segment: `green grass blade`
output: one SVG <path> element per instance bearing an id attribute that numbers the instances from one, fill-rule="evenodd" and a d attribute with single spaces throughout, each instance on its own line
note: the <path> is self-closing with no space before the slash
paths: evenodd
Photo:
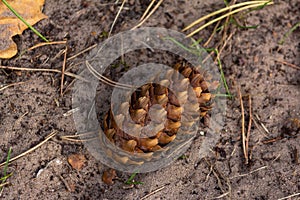
<path id="1" fill-rule="evenodd" d="M 0 182 L 1 180 L 2 182 L 0 185 L 0 189 L 1 191 L 6 184 L 7 177 L 8 179 L 12 174 L 13 173 L 7 174 L 8 166 L 10 160 L 12 148 L 10 146 L 6 160 L 5 166 L 3 172 L 3 177 L 0 178 Z"/>
<path id="2" fill-rule="evenodd" d="M 13 12 L 16 17 L 17 17 L 29 28 L 37 35 L 46 42 L 49 42 L 49 40 L 48 40 L 40 33 L 33 27 L 21 16 L 16 12 L 6 0 L 2 0 L 2 1 L 7 7 L 8 8 Z"/>
<path id="3" fill-rule="evenodd" d="M 187 51 L 199 56 L 201 56 L 202 50 L 204 50 L 208 52 L 212 52 L 213 51 L 216 53 L 217 57 L 219 56 L 219 53 L 217 49 L 211 48 L 199 48 L 198 44 L 197 46 L 197 40 L 196 42 L 193 38 L 192 40 L 193 42 L 191 46 L 192 47 L 196 47 L 196 49 L 192 49 L 187 47 L 183 44 L 174 39 L 175 38 L 170 37 L 166 37 L 163 39 L 168 39 L 170 40 L 180 47 Z M 221 62 L 219 58 L 217 60 L 217 61 L 219 68 L 219 70 L 221 74 L 221 81 L 222 81 L 226 91 L 226 93 L 229 97 L 230 99 L 233 97 L 230 91 L 226 81 L 225 75 L 223 71 Z"/>
<path id="4" fill-rule="evenodd" d="M 10 159 L 12 149 L 10 146 L 8 153 L 5 166 L 4 168 L 4 172 L 2 173 L 4 173 L 4 177 L 7 176 L 7 172 L 8 166 Z M 6 180 L 5 178 L 4 182 Z"/>
<path id="5" fill-rule="evenodd" d="M 138 182 L 134 181 L 134 179 L 137 174 L 137 172 L 134 172 L 125 183 L 126 184 L 130 185 L 131 184 L 137 185 L 138 184 L 143 184 L 143 182 Z"/>
<path id="6" fill-rule="evenodd" d="M 282 45 L 285 41 L 286 38 L 289 37 L 290 34 L 292 34 L 292 32 L 296 30 L 300 25 L 300 22 L 296 23 L 282 38 L 279 42 L 280 45 Z"/>

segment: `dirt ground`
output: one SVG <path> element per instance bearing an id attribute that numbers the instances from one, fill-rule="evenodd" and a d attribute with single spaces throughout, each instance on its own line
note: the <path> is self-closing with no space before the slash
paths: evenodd
<path id="1" fill-rule="evenodd" d="M 108 168 L 93 157 L 80 142 L 61 141 L 58 136 L 50 140 L 33 152 L 11 164 L 8 171 L 13 173 L 0 195 L 0 199 L 140 199 L 154 191 L 147 199 L 222 199 L 279 199 L 300 192 L 300 166 L 299 162 L 300 142 L 300 125 L 296 123 L 300 118 L 300 71 L 279 61 L 283 61 L 300 66 L 300 27 L 287 37 L 282 45 L 278 44 L 280 40 L 296 23 L 300 22 L 300 8 L 298 0 L 277 1 L 261 10 L 248 13 L 245 19 L 248 25 L 260 25 L 255 29 L 243 29 L 232 26 L 233 35 L 221 55 L 224 73 L 234 98 L 227 101 L 226 121 L 219 140 L 205 160 L 192 155 L 199 149 L 200 144 L 197 137 L 185 155 L 167 167 L 154 172 L 137 175 L 134 179 L 143 183 L 132 187 L 123 183 L 132 174 L 117 172 L 119 179 L 111 186 L 102 183 L 102 172 Z M 68 87 L 74 78 L 65 76 L 64 95 L 60 97 L 60 74 L 48 72 L 40 72 L 0 70 L 0 88 L 6 84 L 24 82 L 0 91 L 0 159 L 3 163 L 11 146 L 13 156 L 18 155 L 37 144 L 53 131 L 57 130 L 59 136 L 76 134 L 72 115 L 65 115 L 72 107 L 72 85 Z M 42 11 L 49 17 L 34 25 L 40 32 L 52 41 L 68 40 L 68 58 L 93 45 L 104 41 L 121 4 L 114 1 L 75 0 L 71 1 L 63 0 L 59 1 L 47 0 Z M 207 1 L 194 0 L 189 2 L 166 0 L 143 26 L 163 27 L 179 31 L 196 19 L 224 6 L 224 2 L 215 0 Z M 62 69 L 64 45 L 48 45 L 32 50 L 8 60 L 0 60 L 2 66 Z M 238 86 L 244 95 L 251 94 L 253 115 L 259 116 L 261 122 L 268 129 L 269 133 L 253 123 L 250 138 L 250 147 L 251 159 L 248 165 L 245 164 L 241 140 L 241 111 L 238 95 Z M 128 30 L 138 23 L 149 2 L 142 0 L 129 0 L 117 20 L 112 34 Z M 20 52 L 42 41 L 29 30 L 25 30 L 23 34 L 14 37 Z M 89 53 L 85 53 L 67 61 L 66 68 L 75 75 Z M 74 170 L 66 160 L 71 154 L 83 154 L 86 160 L 82 169 Z M 214 27 L 209 27 L 193 37 L 207 40 Z M 244 98 L 246 117 L 248 123 L 248 100 Z M 217 34 L 211 46 L 222 36 Z M 289 199 L 300 199 L 299 195 Z M 273 138 L 275 142 L 265 142 Z"/>

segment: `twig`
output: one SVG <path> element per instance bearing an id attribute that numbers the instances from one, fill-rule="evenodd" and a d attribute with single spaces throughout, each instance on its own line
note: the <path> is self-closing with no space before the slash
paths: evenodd
<path id="1" fill-rule="evenodd" d="M 44 72 L 48 72 L 61 73 L 61 71 L 56 69 L 52 69 L 38 68 L 23 68 L 19 67 L 5 66 L 1 66 L 0 64 L 0 69 L 18 70 L 23 71 L 29 71 Z M 69 72 L 65 72 L 65 75 L 75 78 L 76 78 L 80 80 L 88 82 L 89 81 L 80 76 Z"/>
<path id="2" fill-rule="evenodd" d="M 24 152 L 15 157 L 10 159 L 8 163 L 8 164 L 9 164 L 18 159 L 28 154 L 29 153 L 30 153 L 35 150 L 41 146 L 53 137 L 58 133 L 57 131 L 53 131 L 52 133 L 47 136 L 44 140 L 35 146 Z M 0 164 L 0 167 L 2 167 L 7 164 L 7 162 L 4 162 Z"/>
<path id="3" fill-rule="evenodd" d="M 141 200 L 143 200 L 158 192 L 164 189 L 166 187 L 164 186 L 161 187 L 151 192 L 140 199 Z"/>
<path id="4" fill-rule="evenodd" d="M 245 127 L 245 119 L 244 108 L 242 96 L 240 89 L 239 87 L 238 90 L 238 91 L 240 103 L 241 108 L 242 122 L 242 139 L 243 151 L 246 162 L 247 164 L 248 162 L 248 154 L 246 150 L 246 142 Z"/>
<path id="5" fill-rule="evenodd" d="M 84 53 L 96 47 L 98 45 L 96 44 L 93 45 L 87 48 L 72 56 L 68 58 L 67 57 L 67 61 L 68 61 L 75 58 Z"/>
<path id="6" fill-rule="evenodd" d="M 296 69 L 300 70 L 300 67 L 295 65 L 294 64 L 279 60 L 275 60 L 275 61 L 288 66 L 293 68 Z"/>
<path id="7" fill-rule="evenodd" d="M 150 12 L 141 22 L 131 29 L 132 30 L 133 30 L 139 27 L 153 14 L 158 8 L 158 7 L 162 4 L 163 0 L 160 0 Z"/>
<path id="8" fill-rule="evenodd" d="M 283 200 L 288 199 L 293 197 L 298 196 L 300 195 L 300 191 L 299 193 L 296 193 L 282 198 L 278 199 L 279 200 Z"/>
<path id="9" fill-rule="evenodd" d="M 110 30 L 108 34 L 108 38 L 110 36 L 114 26 L 119 16 L 122 9 L 123 9 L 124 5 L 125 4 L 127 0 L 123 0 L 123 1 L 117 14 L 110 29 Z"/>
<path id="10" fill-rule="evenodd" d="M 63 88 L 64 80 L 65 70 L 66 64 L 67 52 L 68 48 L 67 45 L 66 45 L 64 53 L 64 57 L 61 73 L 61 80 L 60 91 L 60 95 L 63 96 Z"/>
<path id="11" fill-rule="evenodd" d="M 0 87 L 0 91 L 4 90 L 9 87 L 15 86 L 16 85 L 20 85 L 25 83 L 27 82 L 18 82 L 16 83 L 8 84 L 4 86 L 1 88 Z"/>
<path id="12" fill-rule="evenodd" d="M 248 164 L 248 158 L 249 146 L 250 134 L 252 123 L 252 106 L 251 99 L 251 95 L 248 95 L 249 101 L 249 120 L 247 134 L 245 144 L 246 142 L 246 147 L 245 145 L 246 149 L 247 156 L 246 163 L 244 164 Z"/>

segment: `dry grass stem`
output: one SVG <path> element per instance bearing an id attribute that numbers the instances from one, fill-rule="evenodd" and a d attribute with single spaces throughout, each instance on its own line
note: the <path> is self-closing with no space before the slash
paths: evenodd
<path id="1" fill-rule="evenodd" d="M 141 200 L 147 199 L 147 198 L 160 191 L 164 189 L 166 187 L 164 186 L 161 187 L 151 192 L 140 199 Z"/>
<path id="2" fill-rule="evenodd" d="M 220 196 L 211 198 L 212 199 L 219 199 L 224 197 L 228 195 L 229 193 L 230 192 L 225 192 L 227 193 L 224 193 L 221 195 Z"/>
<path id="3" fill-rule="evenodd" d="M 18 70 L 23 71 L 29 71 L 44 72 L 48 72 L 61 73 L 61 71 L 56 69 L 52 69 L 38 68 L 23 68 L 19 67 L 5 66 L 1 66 L 0 64 L 0 69 Z M 69 72 L 65 72 L 65 75 L 75 78 L 76 78 L 80 80 L 88 82 L 89 81 L 80 76 Z"/>
<path id="4" fill-rule="evenodd" d="M 243 151 L 245 159 L 245 162 L 248 163 L 248 153 L 246 147 L 246 141 L 245 124 L 245 117 L 244 108 L 243 101 L 242 97 L 243 98 L 241 93 L 240 88 L 238 88 L 238 92 L 240 103 L 241 109 L 242 125 L 242 141 Z"/>
<path id="5" fill-rule="evenodd" d="M 223 193 L 222 195 L 227 194 L 224 196 L 230 195 L 231 197 L 231 187 L 229 178 L 223 177 L 225 176 L 221 174 L 217 168 L 213 165 L 205 158 L 206 159 L 204 159 L 207 164 L 212 170 L 213 173 L 217 180 L 218 184 L 218 185 L 220 189 Z M 224 188 L 225 183 L 227 185 L 228 189 L 228 190 L 227 192 Z"/>
<path id="6" fill-rule="evenodd" d="M 0 88 L 0 91 L 6 90 L 5 89 L 16 85 L 20 85 L 25 83 L 27 82 L 18 82 L 16 83 L 8 84 Z"/>
<path id="7" fill-rule="evenodd" d="M 281 198 L 277 200 L 282 200 L 289 199 L 293 197 L 300 196 L 300 192 L 298 193 L 296 193 L 282 198 Z"/>
<path id="8" fill-rule="evenodd" d="M 61 80 L 60 91 L 60 95 L 63 96 L 63 89 L 64 81 L 65 69 L 66 65 L 67 53 L 68 48 L 66 45 L 64 53 L 64 57 L 61 73 Z"/>
<path id="9" fill-rule="evenodd" d="M 279 60 L 275 60 L 275 61 L 288 66 L 298 70 L 300 70 L 300 67 L 290 63 L 283 61 Z"/>
<path id="10" fill-rule="evenodd" d="M 98 44 L 95 44 L 87 48 L 72 56 L 68 58 L 67 57 L 67 61 L 71 60 L 86 52 L 96 47 Z"/>
<path id="11" fill-rule="evenodd" d="M 142 16 L 140 20 L 141 22 L 143 20 L 148 13 L 151 8 L 156 0 L 152 0 L 150 4 L 148 6 L 146 10 Z"/>
<path id="12" fill-rule="evenodd" d="M 248 127 L 246 139 L 245 144 L 246 142 L 246 147 L 245 145 L 247 156 L 249 151 L 249 145 L 250 135 L 252 123 L 252 108 L 251 95 L 248 95 L 249 103 L 249 118 Z M 247 157 L 245 165 L 246 164 L 248 164 L 248 155 Z"/>
<path id="13" fill-rule="evenodd" d="M 1 184 L 0 183 L 0 188 L 2 188 L 7 185 L 11 183 L 7 182 L 6 182 Z M 0 196 L 1 196 L 1 195 L 0 194 Z"/>
<path id="14" fill-rule="evenodd" d="M 66 44 L 67 41 L 54 41 L 52 42 L 46 42 L 40 43 L 31 47 L 26 50 L 27 51 L 33 50 L 33 49 L 44 46 L 49 45 L 64 44 Z"/>
<path id="15" fill-rule="evenodd" d="M 256 119 L 257 119 L 264 131 L 268 134 L 270 134 L 269 130 L 267 129 L 265 125 L 264 125 L 260 119 L 260 118 L 256 113 L 255 115 Z"/>
<path id="16" fill-rule="evenodd" d="M 237 175 L 237 176 L 230 177 L 229 179 L 234 179 L 235 178 L 247 176 L 251 174 L 266 168 L 269 166 L 264 166 L 262 167 L 261 167 L 252 171 L 249 172 L 249 173 Z"/>
<path id="17" fill-rule="evenodd" d="M 268 2 L 269 1 L 247 1 L 249 2 L 245 2 L 229 6 L 222 9 L 216 11 L 200 18 L 189 25 L 182 30 L 185 31 L 200 23 L 205 20 L 211 17 L 219 14 L 226 11 L 232 10 L 232 9 L 244 6 L 251 4 L 260 4 Z"/>
<path id="18" fill-rule="evenodd" d="M 17 156 L 10 159 L 8 163 L 9 164 L 18 159 L 30 153 L 35 150 L 41 146 L 53 137 L 59 132 L 56 131 L 54 131 L 46 137 L 43 141 L 26 151 L 22 153 Z M 0 164 L 0 167 L 2 167 L 6 165 L 7 163 L 8 162 L 4 162 Z"/>
<path id="19" fill-rule="evenodd" d="M 207 47 L 211 41 L 215 34 L 217 30 L 219 25 L 220 25 L 221 21 L 218 21 L 214 28 L 214 29 L 208 40 L 204 43 L 203 47 Z"/>
<path id="20" fill-rule="evenodd" d="M 247 2 L 243 2 L 246 3 L 251 4 L 238 9 L 234 10 L 223 15 L 206 23 L 195 30 L 191 33 L 186 36 L 189 37 L 190 37 L 194 35 L 203 29 L 212 24 L 236 13 L 252 8 L 253 8 L 265 5 L 263 4 L 269 5 L 273 4 L 273 2 L 267 1 L 260 1 L 260 3 L 253 3 L 256 1 L 251 1 Z M 183 29 L 183 31 L 185 31 L 191 28 L 197 24 L 210 17 L 225 11 L 233 8 L 240 7 L 240 4 L 236 4 L 219 10 L 201 18 L 195 21 L 195 22 Z"/>
<path id="21" fill-rule="evenodd" d="M 262 141 L 263 144 L 267 144 L 275 142 L 283 139 L 285 137 L 279 136 L 277 136 L 277 137 Z"/>
<path id="22" fill-rule="evenodd" d="M 139 27 L 153 14 L 158 8 L 161 4 L 162 4 L 163 0 L 160 0 L 150 12 L 145 18 L 144 16 L 144 18 L 141 22 L 131 29 L 132 30 L 133 30 Z M 148 12 L 147 9 L 146 11 Z"/>
<path id="23" fill-rule="evenodd" d="M 108 36 L 109 38 L 111 34 L 115 24 L 124 6 L 124 5 L 127 1 L 128 0 L 123 0 L 122 4 L 121 5 L 115 18 L 112 25 L 108 34 Z"/>
<path id="24" fill-rule="evenodd" d="M 113 81 L 99 73 L 94 69 L 88 61 L 86 61 L 86 65 L 89 71 L 98 79 L 102 82 L 111 86 L 112 86 L 124 89 L 130 89 L 135 88 L 137 87 L 125 84 L 120 83 Z"/>
<path id="25" fill-rule="evenodd" d="M 262 127 L 260 123 L 259 125 L 259 122 L 255 117 L 253 118 L 252 119 L 256 128 L 258 129 L 259 133 L 261 133 L 264 137 L 269 138 L 269 137 L 265 132 L 265 131 Z"/>
<path id="26" fill-rule="evenodd" d="M 95 136 L 95 132 L 86 132 L 88 133 L 83 133 L 75 135 L 70 135 L 60 136 L 61 141 L 62 140 L 65 140 L 75 142 L 80 142 L 89 141 L 94 139 L 97 137 L 93 137 L 86 139 L 82 140 L 84 139 L 77 139 L 75 138 L 90 136 Z"/>

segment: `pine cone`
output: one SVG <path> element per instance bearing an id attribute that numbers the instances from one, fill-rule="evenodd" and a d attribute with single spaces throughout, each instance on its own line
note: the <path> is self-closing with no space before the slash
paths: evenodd
<path id="1" fill-rule="evenodd" d="M 162 84 L 151 83 L 143 85 L 132 94 L 130 102 L 122 102 L 120 114 L 114 117 L 111 110 L 107 113 L 104 119 L 104 132 L 107 138 L 115 145 L 128 152 L 137 153 L 147 153 L 151 155 L 151 152 L 162 150 L 175 139 L 179 128 L 189 135 L 190 129 L 200 117 L 206 116 L 208 111 L 212 108 L 212 101 L 213 96 L 210 92 L 218 87 L 219 82 L 214 82 L 210 83 L 211 78 L 206 73 L 198 71 L 187 64 L 178 63 L 174 67 L 175 70 L 170 70 L 167 74 L 166 79 L 159 82 Z M 128 127 L 135 131 L 131 132 L 130 135 L 126 133 L 118 127 L 115 117 Z M 131 120 L 126 119 L 122 113 L 128 112 L 129 109 Z M 151 123 L 151 131 L 144 128 Z M 196 96 L 196 99 L 192 99 L 190 96 Z M 150 137 L 141 137 L 141 135 L 146 136 Z M 190 84 L 192 91 L 189 88 Z M 186 114 L 183 115 L 183 110 Z M 175 94 L 173 91 L 177 91 Z"/>

